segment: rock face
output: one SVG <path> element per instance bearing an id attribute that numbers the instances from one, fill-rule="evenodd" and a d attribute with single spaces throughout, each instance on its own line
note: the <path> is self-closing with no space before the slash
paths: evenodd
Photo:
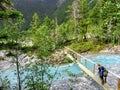
<path id="1" fill-rule="evenodd" d="M 43 17 L 42 18 L 46 16 L 52 17 L 50 16 L 53 15 L 53 14 L 56 10 L 58 6 L 64 2 L 66 0 L 14 0 L 14 8 L 22 12 L 24 17 L 26 18 L 24 19 L 28 19 L 27 20 L 32 18 L 29 18 L 33 16 L 32 15 L 36 12 L 41 16 L 39 17 Z"/>
<path id="2" fill-rule="evenodd" d="M 104 53 L 113 54 L 120 54 L 120 46 L 115 46 L 113 47 L 108 47 L 104 50 L 101 50 L 100 53 Z"/>
<path id="3" fill-rule="evenodd" d="M 58 0 L 57 4 L 58 2 L 58 5 L 60 5 L 66 0 Z"/>
<path id="4" fill-rule="evenodd" d="M 53 84 L 50 90 L 103 90 L 103 88 L 102 88 L 88 76 L 82 76 L 84 75 L 77 77 L 78 78 L 66 79 L 62 80 Z"/>
<path id="5" fill-rule="evenodd" d="M 16 65 L 15 63 L 16 61 L 14 57 L 9 57 L 6 55 L 10 52 L 3 50 L 1 50 L 0 53 L 0 72 L 10 68 L 11 66 Z M 21 66 L 25 66 L 23 65 L 31 63 L 33 64 L 36 63 L 38 59 L 36 59 L 36 57 L 34 55 L 30 57 L 25 54 L 20 54 L 18 58 L 18 60 Z"/>
<path id="6" fill-rule="evenodd" d="M 1 50 L 3 51 L 0 51 L 0 71 L 6 70 L 8 68 L 12 65 L 11 61 L 12 63 L 12 58 L 7 59 L 9 58 L 6 57 L 7 52 L 5 50 Z"/>

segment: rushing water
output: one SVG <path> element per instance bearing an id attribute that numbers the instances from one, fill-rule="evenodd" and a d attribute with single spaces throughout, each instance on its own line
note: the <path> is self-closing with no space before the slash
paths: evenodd
<path id="1" fill-rule="evenodd" d="M 109 55 L 105 54 L 107 55 L 96 55 L 88 57 L 88 58 L 97 63 L 98 62 L 102 63 L 105 67 L 106 66 L 120 63 L 120 55 L 111 55 L 107 54 Z"/>
<path id="2" fill-rule="evenodd" d="M 109 70 L 111 70 L 115 71 L 113 72 L 119 74 L 120 76 L 120 70 L 118 68 L 120 67 L 118 67 L 120 64 L 120 55 L 95 55 L 91 56 L 87 56 L 87 58 L 88 58 L 97 63 L 99 63 L 97 62 L 104 64 L 102 65 L 111 69 Z M 65 79 L 71 77 L 67 74 L 69 73 L 70 75 L 70 73 L 78 75 L 78 76 L 81 75 L 81 71 L 82 72 L 78 66 L 72 63 L 73 64 L 59 66 L 58 68 L 54 67 L 50 67 L 50 72 L 53 73 L 56 71 L 54 70 L 59 70 L 57 71 L 59 74 L 55 76 L 60 78 L 58 78 L 59 81 L 60 80 Z M 17 76 L 15 74 L 15 68 L 10 68 L 12 69 L 9 69 L 5 71 L 0 74 L 0 77 L 3 78 L 4 78 L 6 75 L 11 82 L 11 85 L 14 86 L 15 84 L 16 82 L 17 84 Z M 64 88 L 60 88 L 62 89 L 59 89 L 60 90 L 68 90 Z M 53 86 L 53 90 L 56 90 L 59 88 L 55 89 Z M 92 90 L 90 89 L 83 89 L 86 90 Z M 119 70 L 113 70 L 116 69 L 117 68 Z M 100 90 L 98 89 L 93 89 L 96 90 Z M 59 86 L 58 87 L 61 85 L 59 83 Z M 24 76 L 25 75 L 21 76 L 24 77 Z M 83 75 L 82 78 L 84 78 Z M 85 79 L 82 80 L 85 81 Z M 57 78 L 55 79 L 56 80 L 57 80 Z M 93 87 L 88 87 L 91 88 Z M 80 89 L 81 90 L 82 90 L 82 88 Z M 78 89 L 74 89 L 77 90 L 78 90 Z M 86 83 L 88 83 L 87 81 Z"/>
<path id="3" fill-rule="evenodd" d="M 73 86 L 73 90 L 103 90 L 101 87 L 92 80 L 90 79 L 92 78 L 88 77 L 81 75 L 83 76 L 77 77 L 77 81 L 78 80 L 76 83 L 72 83 L 65 79 L 66 80 L 62 80 L 56 84 L 57 83 L 53 84 L 53 88 L 52 86 L 51 90 L 69 90 L 71 86 L 72 88 Z M 87 56 L 87 58 L 92 60 L 92 61 L 96 63 L 100 63 L 104 66 L 110 71 L 111 71 L 119 76 L 120 76 L 120 68 L 119 70 L 120 66 L 120 55 L 111 55 L 105 54 L 107 55 L 97 55 Z M 117 86 L 117 78 L 110 73 L 108 73 L 107 83 L 112 87 L 113 87 L 114 90 L 116 90 Z M 86 63 L 89 65 L 86 65 L 90 68 L 91 68 L 90 63 Z M 82 63 L 84 64 L 84 59 Z M 74 66 L 75 65 L 71 66 L 74 67 Z M 97 67 L 96 68 L 97 70 Z"/>

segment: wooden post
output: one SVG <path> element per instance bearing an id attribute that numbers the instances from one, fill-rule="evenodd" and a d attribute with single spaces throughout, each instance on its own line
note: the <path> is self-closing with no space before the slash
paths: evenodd
<path id="1" fill-rule="evenodd" d="M 78 55 L 74 54 L 74 57 L 77 61 L 77 56 Z"/>
<path id="2" fill-rule="evenodd" d="M 85 66 L 87 69 L 87 60 L 85 58 Z"/>
<path id="3" fill-rule="evenodd" d="M 87 69 L 87 60 L 85 58 L 84 63 L 84 65 Z M 84 76 L 88 75 L 83 71 Z"/>
<path id="4" fill-rule="evenodd" d="M 118 90 L 120 90 L 120 78 L 118 78 L 118 84 L 117 87 L 118 85 Z"/>
<path id="5" fill-rule="evenodd" d="M 92 71 L 94 75 L 95 73 L 95 64 L 93 64 L 93 68 Z"/>
<path id="6" fill-rule="evenodd" d="M 78 55 L 77 57 L 77 62 L 78 60 L 81 64 L 81 59 Z"/>

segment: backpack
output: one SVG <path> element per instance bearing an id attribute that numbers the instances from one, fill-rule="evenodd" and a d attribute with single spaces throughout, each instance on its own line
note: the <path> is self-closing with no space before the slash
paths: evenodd
<path id="1" fill-rule="evenodd" d="M 108 73 L 108 71 L 105 67 L 103 71 L 103 76 L 106 77 L 107 77 Z"/>

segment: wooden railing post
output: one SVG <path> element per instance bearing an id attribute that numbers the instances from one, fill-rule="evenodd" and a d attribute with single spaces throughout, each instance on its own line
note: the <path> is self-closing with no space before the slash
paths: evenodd
<path id="1" fill-rule="evenodd" d="M 87 69 L 87 60 L 85 58 L 85 66 Z"/>
<path id="2" fill-rule="evenodd" d="M 117 87 L 118 85 L 118 90 L 120 90 L 120 78 L 118 78 L 118 84 Z"/>
<path id="3" fill-rule="evenodd" d="M 79 56 L 77 56 L 77 61 L 79 61 Z"/>
<path id="4" fill-rule="evenodd" d="M 92 72 L 95 74 L 95 64 L 93 64 Z"/>
<path id="5" fill-rule="evenodd" d="M 77 62 L 78 60 L 81 64 L 81 60 L 80 56 L 77 56 Z"/>

